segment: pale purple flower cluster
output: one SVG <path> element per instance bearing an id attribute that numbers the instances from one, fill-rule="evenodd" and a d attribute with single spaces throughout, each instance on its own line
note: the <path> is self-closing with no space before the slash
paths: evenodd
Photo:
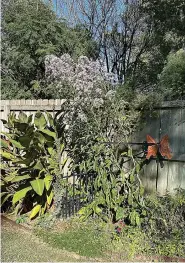
<path id="1" fill-rule="evenodd" d="M 105 68 L 100 61 L 93 61 L 84 56 L 80 56 L 77 61 L 74 61 L 69 54 L 65 54 L 60 57 L 57 57 L 53 55 L 48 55 L 45 59 L 45 75 L 48 82 L 58 86 L 57 87 L 59 92 L 65 85 L 63 84 L 67 84 L 70 93 L 70 86 L 75 92 L 73 99 L 70 103 L 70 111 L 66 116 L 66 128 L 68 131 L 69 138 L 72 136 L 69 131 L 72 132 L 72 128 L 74 124 L 74 118 L 76 123 L 83 123 L 87 121 L 87 117 L 83 110 L 90 110 L 99 108 L 100 106 L 104 104 L 104 99 L 112 99 L 114 96 L 114 85 L 112 85 L 112 80 L 115 79 L 115 75 L 111 73 L 107 73 Z M 107 87 L 109 87 L 109 91 L 107 93 Z"/>
<path id="2" fill-rule="evenodd" d="M 87 96 L 93 98 L 103 96 L 103 88 L 107 83 L 111 84 L 115 84 L 116 80 L 115 74 L 111 73 L 107 73 L 105 69 L 100 61 L 93 61 L 84 56 L 80 56 L 76 63 L 69 54 L 64 54 L 59 58 L 53 55 L 48 55 L 45 59 L 45 73 L 46 77 L 49 81 L 56 82 L 65 82 L 74 87 L 76 92 L 77 96 L 82 97 L 86 97 Z"/>
<path id="3" fill-rule="evenodd" d="M 66 81 L 71 82 L 73 78 L 74 74 L 74 63 L 72 59 L 69 54 L 64 54 L 59 58 L 53 55 L 47 55 L 45 59 L 45 74 L 47 79 L 53 81 Z"/>

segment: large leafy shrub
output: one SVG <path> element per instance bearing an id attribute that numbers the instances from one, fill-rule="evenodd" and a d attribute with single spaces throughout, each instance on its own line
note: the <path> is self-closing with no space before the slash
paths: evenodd
<path id="1" fill-rule="evenodd" d="M 185 98 L 185 51 L 182 49 L 174 53 L 170 54 L 167 59 L 167 62 L 163 69 L 162 73 L 160 75 L 160 87 L 164 95 L 167 99 L 181 99 Z"/>
<path id="2" fill-rule="evenodd" d="M 183 256 L 185 252 L 185 191 L 182 189 L 178 189 L 174 195 L 167 194 L 166 196 L 159 197 L 161 196 L 149 196 L 145 197 L 145 201 L 148 211 L 148 215 L 143 223 L 142 228 L 150 238 L 150 243 L 151 247 L 155 250 L 157 254 L 161 254 L 171 256 Z"/>
<path id="3" fill-rule="evenodd" d="M 100 104 L 95 106 L 92 104 L 93 100 L 88 100 L 90 101 L 86 108 L 81 105 L 81 109 L 85 112 L 86 121 L 73 121 L 71 139 L 68 143 L 73 146 L 73 160 L 76 165 L 75 168 L 77 172 L 94 174 L 93 184 L 94 192 L 94 200 L 92 201 L 89 199 L 88 186 L 86 191 L 87 199 L 89 204 L 80 210 L 81 218 L 84 220 L 93 215 L 97 215 L 107 221 L 109 220 L 116 221 L 122 218 L 134 225 L 140 225 L 143 215 L 144 204 L 143 201 L 143 188 L 139 176 L 139 172 L 141 168 L 140 162 L 135 159 L 131 149 L 129 148 L 127 143 L 133 131 L 136 129 L 138 120 L 140 115 L 130 108 L 128 104 L 124 101 L 116 101 L 114 95 L 110 97 L 106 95 L 102 99 Z"/>
<path id="4" fill-rule="evenodd" d="M 21 112 L 17 118 L 14 113 L 10 114 L 7 121 L 3 121 L 5 125 L 9 130 L 9 133 L 4 133 L 8 139 L 9 145 L 6 140 L 2 140 L 1 148 L 2 166 L 2 182 L 3 186 L 1 195 L 3 196 L 2 204 L 8 199 L 12 200 L 12 204 L 16 209 L 16 211 L 20 211 L 27 212 L 31 210 L 30 218 L 34 217 L 38 214 L 42 214 L 51 206 L 54 194 L 53 189 L 53 183 L 56 177 L 62 175 L 62 171 L 67 160 L 66 152 L 65 155 L 65 159 L 63 158 L 64 150 L 64 144 L 60 135 L 60 130 L 56 128 L 55 121 L 49 113 L 46 113 L 47 118 L 42 112 L 37 112 L 34 117 L 31 114 L 28 118 L 26 114 Z"/>

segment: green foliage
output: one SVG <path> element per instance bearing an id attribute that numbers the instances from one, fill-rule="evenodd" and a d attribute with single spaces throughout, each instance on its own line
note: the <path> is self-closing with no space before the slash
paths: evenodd
<path id="1" fill-rule="evenodd" d="M 126 225 L 121 229 L 119 236 L 115 233 L 113 233 L 113 240 L 110 244 L 110 249 L 112 249 L 116 254 L 120 254 L 125 260 L 132 259 L 137 255 L 152 256 L 156 256 L 183 257 L 185 253 L 185 199 L 184 190 L 180 189 L 173 195 L 166 194 L 168 195 L 161 197 L 154 195 L 144 196 L 146 211 L 145 217 L 143 219 L 140 228 Z"/>
<path id="2" fill-rule="evenodd" d="M 34 90 L 35 96 L 36 98 L 45 99 L 73 99 L 74 97 L 74 93 L 75 89 L 67 83 L 63 82 L 59 87 L 59 84 L 55 82 L 49 83 L 45 83 L 45 81 L 41 82 L 37 82 L 38 86 L 36 88 L 35 84 L 32 86 Z"/>
<path id="3" fill-rule="evenodd" d="M 155 252 L 156 254 L 170 256 L 183 256 L 185 252 L 185 238 L 184 240 L 185 232 L 185 195 L 184 190 L 178 189 L 175 195 L 171 195 L 167 194 L 167 195 L 163 197 L 151 196 L 146 197 L 145 201 L 148 212 L 148 216 L 145 218 L 145 222 L 143 222 L 142 229 L 147 233 L 150 238 L 150 243 L 151 247 Z"/>
<path id="4" fill-rule="evenodd" d="M 115 233 L 113 233 L 113 237 L 112 241 L 109 246 L 110 246 L 109 250 L 111 250 L 116 254 L 123 260 L 131 260 L 135 258 L 136 256 L 140 255 L 150 255 L 150 247 L 149 238 L 145 232 L 140 228 L 131 226 L 127 226 L 122 229 L 120 236 L 119 234 L 119 236 Z"/>
<path id="5" fill-rule="evenodd" d="M 42 215 L 36 219 L 35 227 L 37 228 L 40 227 L 43 229 L 48 229 L 52 228 L 55 222 L 55 217 L 50 213 L 46 213 Z"/>
<path id="6" fill-rule="evenodd" d="M 171 32 L 172 36 L 174 37 L 174 39 L 167 39 L 172 43 L 176 41 L 176 46 L 178 43 L 177 38 L 176 40 L 175 37 L 183 37 L 184 35 L 185 13 L 184 5 L 183 1 L 177 0 L 161 0 L 157 1 L 153 0 L 147 1 L 149 0 L 144 0 L 143 3 L 143 8 L 147 11 L 150 16 L 151 20 L 152 18 L 154 28 L 153 29 L 156 34 L 157 39 L 156 40 L 158 41 L 163 40 L 163 43 L 161 43 L 161 48 L 165 43 L 165 35 Z"/>
<path id="7" fill-rule="evenodd" d="M 105 98 L 100 107 L 93 107 L 92 104 L 88 105 L 81 110 L 85 112 L 86 121 L 81 121 L 74 116 L 71 127 L 68 131 L 68 146 L 71 150 L 71 155 L 74 162 L 74 168 L 77 173 L 91 173 L 95 174 L 94 183 L 86 187 L 82 188 L 84 195 L 83 201 L 90 202 L 88 192 L 90 188 L 96 193 L 93 201 L 87 207 L 83 207 L 80 212 L 82 219 L 86 220 L 89 216 L 96 215 L 107 221 L 111 220 L 116 221 L 122 218 L 126 219 L 133 225 L 140 225 L 142 219 L 143 197 L 143 189 L 139 177 L 139 173 L 141 168 L 140 163 L 134 159 L 131 149 L 128 149 L 127 141 L 132 133 L 136 128 L 136 118 L 138 122 L 139 116 L 131 107 L 130 109 L 127 102 Z M 76 113 L 79 109 L 77 104 L 77 108 L 73 109 Z M 67 107 L 68 111 L 71 108 Z M 126 163 L 126 169 L 124 163 Z"/>
<path id="8" fill-rule="evenodd" d="M 15 98 L 19 99 L 23 98 L 25 99 L 37 97 L 38 95 L 36 91 L 40 86 L 45 89 L 44 78 L 44 59 L 47 54 L 54 54 L 60 56 L 61 54 L 68 53 L 73 56 L 85 55 L 91 57 L 97 57 L 97 47 L 96 42 L 92 40 L 87 30 L 85 30 L 79 27 L 75 29 L 69 28 L 66 24 L 64 20 L 58 18 L 52 9 L 50 5 L 48 5 L 41 0 L 24 0 L 14 1 L 12 0 L 7 3 L 2 3 L 2 11 L 3 15 L 2 24 L 2 28 L 3 32 L 2 37 L 2 87 L 2 99 L 9 99 Z"/>
<path id="9" fill-rule="evenodd" d="M 153 90 L 156 91 L 156 86 L 159 83 L 158 76 L 162 71 L 166 61 L 167 57 L 171 52 L 175 52 L 184 46 L 185 40 L 184 36 L 185 14 L 184 3 L 180 0 L 158 0 L 160 1 L 152 0 L 143 0 L 141 8 L 146 13 L 147 19 L 147 25 L 151 27 L 151 40 L 146 50 L 140 59 L 141 61 L 140 68 L 136 70 L 134 78 L 135 82 L 134 85 L 137 87 L 149 89 L 153 87 Z"/>
<path id="10" fill-rule="evenodd" d="M 157 114 L 156 113 L 154 109 L 154 107 L 160 106 L 164 98 L 164 94 L 162 94 L 162 92 L 158 90 L 158 92 L 154 91 L 148 92 L 145 94 L 136 92 L 131 85 L 132 84 L 127 83 L 123 85 L 120 85 L 116 91 L 116 97 L 117 101 L 124 100 L 128 103 L 128 107 L 131 108 L 140 114 L 140 119 L 138 119 L 137 127 L 138 126 L 143 123 L 143 118 L 147 117 L 149 113 L 153 115 Z"/>
<path id="11" fill-rule="evenodd" d="M 27 212 L 31 210 L 30 218 L 34 218 L 38 214 L 42 214 L 51 206 L 54 194 L 53 189 L 53 182 L 57 176 L 62 176 L 63 170 L 65 163 L 63 162 L 64 144 L 58 136 L 54 119 L 52 117 L 49 113 L 46 113 L 47 119 L 43 113 L 37 112 L 34 118 L 31 114 L 28 118 L 26 114 L 21 112 L 18 117 L 13 113 L 8 116 L 8 121 L 4 121 L 5 125 L 9 130 L 9 133 L 4 133 L 11 143 L 11 147 L 7 147 L 6 141 L 1 145 L 2 171 L 2 178 L 3 187 L 2 192 L 3 196 L 2 205 L 8 198 L 12 198 L 12 206 L 16 205 L 15 211 Z M 46 125 L 49 121 L 49 126 Z M 65 157 L 67 161 L 66 152 Z"/>
<path id="12" fill-rule="evenodd" d="M 100 138 L 99 142 L 93 145 L 86 154 L 87 154 L 87 159 L 80 164 L 81 171 L 96 173 L 96 177 L 93 186 L 94 186 L 95 196 L 93 202 L 82 208 L 79 212 L 82 220 L 86 220 L 90 215 L 96 215 L 107 221 L 117 221 L 122 218 L 132 225 L 140 225 L 142 220 L 142 213 L 144 209 L 143 196 L 144 192 L 139 178 L 140 164 L 131 159 L 134 159 L 130 150 L 126 153 L 116 154 L 116 150 L 117 146 L 106 145 Z M 126 173 L 124 168 L 124 160 L 130 158 L 130 167 Z M 123 157 L 124 154 L 126 158 Z"/>
<path id="13" fill-rule="evenodd" d="M 164 95 L 167 99 L 181 99 L 185 98 L 185 51 L 181 49 L 177 52 L 168 56 L 166 65 L 165 65 L 161 74 L 160 75 L 160 87 Z"/>
<path id="14" fill-rule="evenodd" d="M 128 82 L 126 83 L 125 83 L 121 85 L 118 86 L 116 90 L 116 96 L 118 100 L 123 99 L 126 101 L 130 102 L 130 103 L 135 99 L 136 95 L 136 93 L 135 93 L 133 88 L 132 85 L 131 86 Z"/>

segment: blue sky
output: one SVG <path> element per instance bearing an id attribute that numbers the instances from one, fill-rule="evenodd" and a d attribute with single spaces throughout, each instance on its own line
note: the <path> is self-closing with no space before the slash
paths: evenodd
<path id="1" fill-rule="evenodd" d="M 57 6 L 57 0 L 52 0 L 53 6 L 53 10 L 56 11 L 56 7 L 58 10 L 58 12 L 56 13 L 60 14 L 60 8 L 62 7 L 58 6 L 58 9 Z M 122 4 L 120 4 L 120 0 L 116 0 L 118 5 L 119 5 L 119 9 L 120 13 L 123 12 L 124 8 L 124 5 Z M 66 13 L 67 16 L 67 11 L 65 12 L 65 6 L 63 3 L 63 8 L 62 12 L 65 16 Z M 44 0 L 44 2 L 51 2 L 51 0 Z"/>

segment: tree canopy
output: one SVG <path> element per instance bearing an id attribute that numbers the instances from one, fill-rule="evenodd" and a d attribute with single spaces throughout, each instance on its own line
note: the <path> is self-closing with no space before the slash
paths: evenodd
<path id="1" fill-rule="evenodd" d="M 23 0 L 14 1 L 12 0 L 2 5 L 3 16 L 2 25 L 3 30 L 2 37 L 2 98 L 27 98 L 34 97 L 34 92 L 33 85 L 44 78 L 45 71 L 44 68 L 44 57 L 49 54 L 54 54 L 59 56 L 65 53 L 68 53 L 76 58 L 80 55 L 97 58 L 98 52 L 96 42 L 92 40 L 90 35 L 87 30 L 78 26 L 74 28 L 70 28 L 64 20 L 58 18 L 50 6 L 39 0 Z"/>
<path id="2" fill-rule="evenodd" d="M 185 0 L 126 0 L 122 1 L 108 0 L 75 0 L 57 0 L 57 8 L 61 7 L 61 10 L 53 11 L 52 5 L 40 0 L 10 0 L 2 3 L 2 99 L 21 98 L 52 98 L 54 93 L 57 99 L 59 95 L 53 85 L 48 86 L 45 76 L 45 66 L 44 62 L 46 55 L 53 55 L 59 57 L 66 53 L 76 60 L 82 55 L 87 57 L 93 60 L 100 59 L 104 64 L 108 73 L 114 73 L 121 85 L 122 93 L 128 88 L 132 91 L 153 92 L 165 94 L 168 87 L 164 83 L 164 79 L 168 71 L 169 61 L 171 56 L 180 50 L 185 48 Z M 180 93 L 176 92 L 175 95 L 165 96 L 165 98 L 184 98 L 183 85 L 184 78 L 177 82 Z M 179 71 L 176 73 L 177 67 L 173 67 L 173 75 L 178 75 Z M 176 90 L 168 86 L 172 93 Z M 183 61 L 181 69 L 183 72 Z"/>

